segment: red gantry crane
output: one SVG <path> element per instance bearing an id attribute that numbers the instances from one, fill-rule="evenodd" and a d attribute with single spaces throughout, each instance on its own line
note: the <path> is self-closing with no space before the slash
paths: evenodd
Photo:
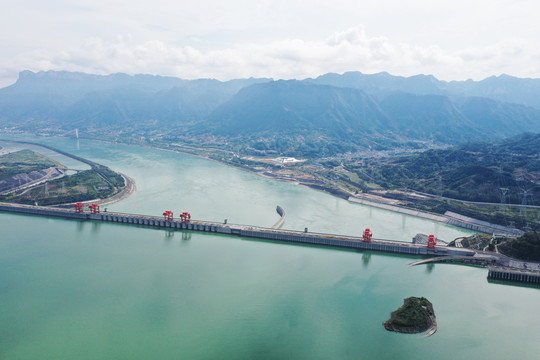
<path id="1" fill-rule="evenodd" d="M 185 223 L 190 222 L 191 216 L 189 212 L 183 212 L 182 214 L 181 212 L 180 218 L 181 222 Z"/>
<path id="2" fill-rule="evenodd" d="M 428 242 L 427 247 L 431 249 L 435 249 L 437 241 L 437 238 L 433 235 L 435 234 L 430 234 L 428 240 Z"/>
<path id="3" fill-rule="evenodd" d="M 96 214 L 100 213 L 100 208 L 99 204 L 95 203 L 92 203 L 89 207 L 91 214 Z"/>
<path id="4" fill-rule="evenodd" d="M 84 207 L 82 203 L 80 202 L 78 202 L 74 204 L 76 214 L 77 213 L 83 213 L 84 211 Z"/>
<path id="5" fill-rule="evenodd" d="M 372 238 L 372 234 L 370 230 L 370 228 L 366 228 L 363 234 L 363 242 L 368 242 L 370 243 Z"/>
<path id="6" fill-rule="evenodd" d="M 163 213 L 164 219 L 165 221 L 172 222 L 173 220 L 173 212 L 171 210 L 167 210 Z"/>

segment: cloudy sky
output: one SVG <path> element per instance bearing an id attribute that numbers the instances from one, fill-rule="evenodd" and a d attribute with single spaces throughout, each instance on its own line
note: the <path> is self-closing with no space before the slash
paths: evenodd
<path id="1" fill-rule="evenodd" d="M 3 2 L 0 14 L 0 87 L 14 83 L 19 71 L 66 70 L 102 74 L 121 72 L 132 74 L 141 73 L 175 76 L 187 79 L 207 77 L 223 80 L 242 77 L 304 78 L 317 76 L 329 72 L 360 71 L 366 73 L 386 71 L 396 75 L 432 74 L 443 80 L 481 79 L 504 73 L 521 77 L 540 77 L 540 2 L 536 0 L 274 0 L 269 1 L 247 0 L 159 0 L 145 1 L 129 0 L 8 0 Z"/>

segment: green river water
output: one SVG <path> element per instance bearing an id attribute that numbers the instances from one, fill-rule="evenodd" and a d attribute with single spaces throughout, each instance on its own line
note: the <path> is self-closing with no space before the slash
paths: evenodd
<path id="1" fill-rule="evenodd" d="M 377 253 L 365 253 L 318 247 L 283 244 L 212 234 L 160 230 L 127 225 L 86 222 L 0 213 L 0 360 L 27 359 L 466 359 L 537 359 L 540 352 L 540 289 L 488 283 L 486 268 L 440 264 L 433 266 L 407 267 L 415 258 Z M 274 209 L 280 204 L 288 214 L 284 228 L 357 235 L 370 226 L 375 237 L 408 241 L 417 233 L 433 233 L 448 241 L 467 232 L 430 221 L 350 203 L 308 188 L 266 179 L 206 160 L 177 153 L 81 140 L 78 151 L 74 140 L 60 139 L 39 140 L 102 164 L 131 176 L 138 186 L 131 198 L 107 206 L 108 210 L 158 215 L 165 210 L 188 211 L 197 219 L 270 226 L 279 218 Z M 430 338 L 386 332 L 382 324 L 407 296 L 425 296 L 433 303 L 438 321 L 438 332 Z"/>

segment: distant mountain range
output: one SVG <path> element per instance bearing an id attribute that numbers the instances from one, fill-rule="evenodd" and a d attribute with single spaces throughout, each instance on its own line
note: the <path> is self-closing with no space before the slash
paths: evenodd
<path id="1" fill-rule="evenodd" d="M 145 122 L 170 123 L 183 123 L 202 119 L 209 115 L 218 106 L 232 98 L 242 88 L 260 82 L 267 82 L 271 79 L 258 79 L 236 80 L 224 82 L 209 79 L 191 80 L 183 80 L 178 78 L 147 75 L 136 75 L 116 74 L 103 76 L 80 73 L 50 71 L 37 73 L 22 71 L 16 84 L 0 89 L 0 124 L 20 125 L 37 123 L 54 125 L 70 128 L 101 127 L 114 126 L 123 127 Z"/>
<path id="2" fill-rule="evenodd" d="M 359 72 L 347 72 L 342 75 L 331 73 L 323 75 L 315 79 L 304 80 L 309 82 L 340 87 L 347 87 L 361 89 L 371 94 L 385 96 L 390 93 L 397 92 L 421 95 L 441 95 L 455 98 L 478 97 L 487 98 L 503 102 L 515 103 L 540 109 L 540 79 L 521 78 L 513 77 L 508 75 L 492 76 L 481 81 L 452 81 L 448 82 L 439 80 L 431 75 L 417 75 L 409 77 L 394 76 L 384 72 L 376 74 L 363 74 Z"/>
<path id="3" fill-rule="evenodd" d="M 67 131 L 74 129 L 110 132 L 117 131 L 127 136 L 137 129 L 160 129 L 171 137 L 180 132 L 194 137 L 206 135 L 243 140 L 268 151 L 279 141 L 289 144 L 283 149 L 294 151 L 306 146 L 313 149 L 326 144 L 340 144 L 332 152 L 358 149 L 367 146 L 391 147 L 414 141 L 430 141 L 446 144 L 454 144 L 467 141 L 504 138 L 524 132 L 540 132 L 540 79 L 521 79 L 504 75 L 479 81 L 441 81 L 431 76 L 398 77 L 385 73 L 368 75 L 357 72 L 324 75 L 314 79 L 299 80 L 242 79 L 223 82 L 209 79 L 189 80 L 161 76 L 116 74 L 105 76 L 53 71 L 34 73 L 24 70 L 15 84 L 0 90 L 0 127 L 31 129 L 60 129 Z"/>

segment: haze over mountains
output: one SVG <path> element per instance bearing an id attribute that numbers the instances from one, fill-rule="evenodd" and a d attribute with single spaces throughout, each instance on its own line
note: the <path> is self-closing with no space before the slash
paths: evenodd
<path id="1" fill-rule="evenodd" d="M 314 79 L 299 80 L 243 79 L 223 82 L 209 79 L 192 80 L 146 75 L 131 76 L 122 74 L 104 76 L 54 71 L 35 73 L 23 71 L 15 84 L 0 90 L 0 127 L 27 129 L 43 129 L 109 131 L 131 132 L 135 129 L 161 129 L 173 138 L 175 134 L 209 135 L 226 138 L 246 139 L 262 150 L 269 150 L 278 141 L 303 144 L 310 147 L 328 143 L 340 144 L 334 151 L 352 151 L 366 146 L 391 147 L 415 141 L 431 141 L 443 144 L 453 144 L 475 140 L 499 139 L 525 132 L 540 132 L 540 79 L 521 79 L 504 75 L 479 81 L 440 81 L 432 76 L 419 75 L 406 78 L 383 73 L 368 75 L 357 72 L 324 75 Z"/>

